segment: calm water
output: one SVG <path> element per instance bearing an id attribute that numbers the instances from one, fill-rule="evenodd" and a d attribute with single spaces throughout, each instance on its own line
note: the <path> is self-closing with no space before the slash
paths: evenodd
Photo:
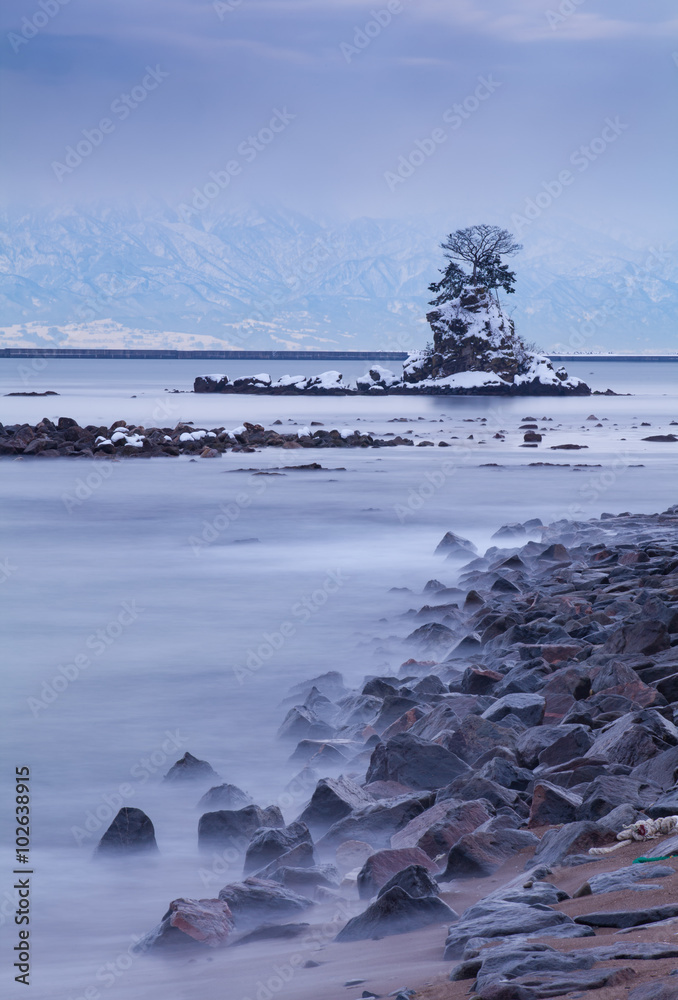
<path id="1" fill-rule="evenodd" d="M 500 524 L 539 515 L 545 522 L 569 515 L 592 517 L 606 511 L 663 509 L 676 501 L 675 445 L 642 442 L 649 433 L 666 432 L 678 415 L 673 364 L 571 364 L 571 373 L 633 395 L 562 400 L 273 398 L 193 396 L 163 392 L 190 388 L 194 375 L 220 368 L 173 361 L 51 361 L 39 373 L 5 359 L 0 364 L 1 392 L 55 389 L 60 397 L 0 399 L 2 423 L 70 415 L 87 424 L 123 419 L 148 426 L 192 419 L 197 426 L 234 426 L 244 419 L 299 425 L 316 418 L 328 427 L 362 426 L 379 433 L 411 431 L 414 442 L 447 440 L 453 448 L 261 452 L 209 461 L 171 460 L 102 462 L 0 460 L 3 520 L 0 548 L 5 706 L 5 782 L 15 766 L 30 765 L 33 777 L 34 946 L 36 952 L 33 997 L 76 998 L 95 988 L 101 997 L 164 1000 L 187 997 L 224 997 L 224 979 L 239 986 L 230 996 L 254 998 L 258 968 L 247 948 L 221 953 L 208 964 L 170 966 L 126 955 L 130 942 L 153 926 L 175 896 L 212 896 L 232 877 L 199 857 L 196 847 L 199 790 L 166 788 L 159 778 L 186 750 L 209 760 L 223 778 L 249 790 L 262 805 L 281 800 L 289 820 L 299 814 L 310 789 L 280 800 L 282 788 L 297 771 L 273 736 L 285 710 L 279 705 L 290 683 L 336 668 L 352 683 L 377 670 L 395 668 L 406 655 L 396 642 L 412 629 L 398 615 L 425 602 L 418 594 L 429 577 L 453 584 L 454 576 L 432 553 L 443 532 L 453 529 L 484 547 Z M 149 812 L 162 854 L 156 861 L 114 870 L 91 863 L 91 853 L 120 800 Z M 322 363 L 240 362 L 227 366 L 228 374 L 322 371 Z M 11 856 L 5 851 L 1 909 L 6 919 L 3 958 L 13 947 Z M 528 414 L 550 429 L 540 450 L 521 449 L 520 421 Z M 581 452 L 549 451 L 549 443 L 587 443 Z M 306 473 L 290 466 L 320 460 L 324 470 Z M 362 374 L 366 364 L 345 362 L 344 375 Z M 280 997 L 307 997 L 297 982 Z M 328 981 L 322 999 L 346 993 Z M 281 624 L 292 623 L 291 635 L 279 642 Z M 394 587 L 411 587 L 414 594 L 388 593 Z"/>

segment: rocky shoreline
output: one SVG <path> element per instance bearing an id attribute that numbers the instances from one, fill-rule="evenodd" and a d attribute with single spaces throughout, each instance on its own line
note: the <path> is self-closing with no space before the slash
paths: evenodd
<path id="1" fill-rule="evenodd" d="M 532 396 L 563 396 L 616 395 L 612 390 L 594 391 L 580 379 L 569 377 L 563 368 L 554 370 L 548 358 L 542 356 L 526 375 L 509 380 L 492 371 L 474 370 L 464 371 L 445 377 L 422 377 L 415 380 L 410 376 L 407 363 L 402 378 L 377 364 L 353 384 L 345 382 L 340 372 L 329 371 L 316 376 L 284 376 L 274 381 L 267 373 L 230 379 L 224 373 L 196 377 L 193 392 L 220 394 L 332 396 L 378 396 L 389 395 L 412 396 L 453 396 L 466 395 L 527 397 Z M 420 353 L 410 356 L 410 367 L 415 373 Z"/>
<path id="2" fill-rule="evenodd" d="M 314 911 L 330 904 L 336 912 L 332 935 L 349 968 L 354 942 L 367 941 L 377 950 L 383 938 L 447 925 L 448 935 L 440 957 L 450 963 L 447 985 L 401 990 L 397 997 L 462 997 L 470 992 L 481 1000 L 527 1000 L 627 986 L 631 1000 L 672 1000 L 678 993 L 666 965 L 678 957 L 672 926 L 678 919 L 675 891 L 677 862 L 631 865 L 637 855 L 678 856 L 678 832 L 644 843 L 649 821 L 678 815 L 678 505 L 656 515 L 622 514 L 584 522 L 561 521 L 544 528 L 537 520 L 499 528 L 495 544 L 481 557 L 470 542 L 449 531 L 438 547 L 444 581 L 430 580 L 411 610 L 388 625 L 399 630 L 406 657 L 397 672 L 367 677 L 359 689 L 350 689 L 339 672 L 332 669 L 294 688 L 277 737 L 300 772 L 278 801 L 289 809 L 289 788 L 308 789 L 307 801 L 285 821 L 279 804 L 262 806 L 189 753 L 169 769 L 165 783 L 194 782 L 199 813 L 197 847 L 205 858 L 224 858 L 241 876 L 210 899 L 175 898 L 160 923 L 138 944 L 138 951 L 189 949 L 196 953 L 276 938 L 307 942 Z M 157 849 L 152 821 L 139 809 L 121 809 L 97 850 L 119 859 Z M 630 846 L 611 856 L 588 851 L 617 845 L 622 830 Z M 298 976 L 319 963 L 298 957 Z M 470 905 L 458 906 L 476 884 L 480 889 Z M 575 887 L 560 888 L 582 866 Z"/>

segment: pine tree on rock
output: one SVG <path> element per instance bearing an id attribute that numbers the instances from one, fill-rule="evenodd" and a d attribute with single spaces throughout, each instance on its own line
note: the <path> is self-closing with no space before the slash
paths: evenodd
<path id="1" fill-rule="evenodd" d="M 537 391 L 541 385 L 562 386 L 563 390 L 576 391 L 577 380 L 569 380 L 565 370 L 554 371 L 548 358 L 531 350 L 515 332 L 513 321 L 503 309 L 499 297 L 499 289 L 510 295 L 514 292 L 515 274 L 503 260 L 522 249 L 509 232 L 496 226 L 482 224 L 458 230 L 448 236 L 441 246 L 447 261 L 439 280 L 428 287 L 435 297 L 429 302 L 434 308 L 426 315 L 433 332 L 433 345 L 410 356 L 404 364 L 404 381 L 410 383 L 443 379 L 462 373 L 486 373 L 499 388 L 503 381 L 508 388 L 521 383 L 534 383 Z"/>

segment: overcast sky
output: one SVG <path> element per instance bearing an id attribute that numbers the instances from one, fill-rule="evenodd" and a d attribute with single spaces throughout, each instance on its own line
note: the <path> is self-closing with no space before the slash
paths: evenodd
<path id="1" fill-rule="evenodd" d="M 465 225 L 483 219 L 509 224 L 529 200 L 576 218 L 620 221 L 651 236 L 665 237 L 675 222 L 675 106 L 678 89 L 678 11 L 673 0 L 469 0 L 283 0 L 101 0 L 5 0 L 2 16 L 4 155 L 4 198 L 11 203 L 68 203 L 101 196 L 161 197 L 174 206 L 187 203 L 210 182 L 210 173 L 233 169 L 219 206 L 262 200 L 329 214 L 408 216 L 438 212 Z"/>

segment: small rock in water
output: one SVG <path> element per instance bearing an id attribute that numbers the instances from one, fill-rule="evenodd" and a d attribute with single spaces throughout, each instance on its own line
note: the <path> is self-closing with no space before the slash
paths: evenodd
<path id="1" fill-rule="evenodd" d="M 208 762 L 198 759 L 187 751 L 182 758 L 173 765 L 164 777 L 164 781 L 170 782 L 215 779 L 220 778 Z"/>
<path id="2" fill-rule="evenodd" d="M 102 837 L 95 851 L 95 857 L 135 854 L 145 852 L 158 852 L 153 825 L 150 819 L 142 810 L 131 807 L 123 807 L 119 811 L 112 823 Z"/>

